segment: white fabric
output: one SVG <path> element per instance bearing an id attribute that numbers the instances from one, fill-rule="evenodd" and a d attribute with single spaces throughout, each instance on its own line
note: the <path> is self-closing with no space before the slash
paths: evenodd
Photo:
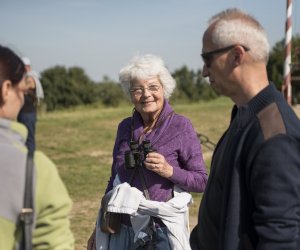
<path id="1" fill-rule="evenodd" d="M 146 200 L 141 191 L 131 186 L 127 183 L 123 183 L 118 185 L 112 190 L 113 194 L 110 201 L 109 201 L 107 210 L 110 212 L 123 213 L 130 214 L 132 226 L 135 233 L 135 242 L 137 239 L 140 231 L 144 229 L 148 224 L 150 217 L 151 216 L 160 218 L 167 227 L 168 235 L 172 249 L 177 250 L 187 250 L 191 249 L 189 243 L 188 211 L 188 206 L 192 201 L 192 196 L 186 192 L 177 193 L 176 196 L 167 202 L 161 202 Z M 96 248 L 100 250 L 104 248 Z"/>
<path id="2" fill-rule="evenodd" d="M 34 79 L 36 87 L 36 95 L 38 100 L 44 98 L 44 94 L 42 85 L 39 79 L 39 74 L 36 72 L 32 70 L 26 73 L 28 74 L 26 75 L 30 76 Z"/>
<path id="3" fill-rule="evenodd" d="M 96 242 L 96 250 L 108 250 L 109 242 L 109 234 L 103 233 L 100 228 L 100 214 L 101 216 L 100 209 L 101 209 L 100 207 L 98 214 L 96 222 Z M 121 183 L 121 182 L 118 175 L 116 175 L 116 176 L 113 183 L 113 187 L 115 187 Z M 113 190 L 112 190 L 109 192 L 113 192 Z"/>
<path id="4" fill-rule="evenodd" d="M 142 199 L 138 210 L 140 214 L 145 214 L 157 217 L 161 219 L 166 226 L 168 230 L 168 235 L 172 249 L 182 249 L 186 250 L 190 249 L 189 238 L 189 226 L 188 209 L 188 205 L 192 202 L 192 198 L 190 194 L 185 192 L 181 192 L 183 193 L 178 194 L 173 198 L 167 202 L 163 202 L 151 201 L 144 199 Z"/>
<path id="5" fill-rule="evenodd" d="M 27 66 L 28 64 L 30 67 L 31 63 L 31 62 L 29 58 L 27 57 L 22 57 L 22 59 L 23 63 Z"/>
<path id="6" fill-rule="evenodd" d="M 139 208 L 140 202 L 143 198 L 145 199 L 142 192 L 136 188 L 131 187 L 128 183 L 125 182 L 116 186 L 112 191 L 111 189 L 112 195 L 107 206 L 107 211 L 112 212 L 119 213 L 128 214 L 132 215 L 137 212 L 138 208 Z"/>

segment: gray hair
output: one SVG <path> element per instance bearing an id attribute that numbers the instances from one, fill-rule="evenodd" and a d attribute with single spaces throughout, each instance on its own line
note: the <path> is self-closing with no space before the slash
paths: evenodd
<path id="1" fill-rule="evenodd" d="M 158 77 L 163 87 L 164 93 L 164 98 L 169 99 L 175 88 L 176 84 L 174 79 L 165 65 L 161 57 L 149 54 L 141 56 L 137 56 L 132 59 L 129 64 L 120 70 L 119 75 L 119 80 L 121 84 L 123 90 L 126 95 L 130 98 L 130 91 L 131 84 L 134 79 L 145 80 L 149 79 L 153 77 Z"/>
<path id="2" fill-rule="evenodd" d="M 209 22 L 209 26 L 213 27 L 212 32 L 212 42 L 220 47 L 229 46 L 235 44 L 239 44 L 244 46 L 250 49 L 249 53 L 254 61 L 262 61 L 267 64 L 269 57 L 270 46 L 268 41 L 266 32 L 259 22 L 253 17 L 247 14 L 240 10 L 236 9 L 227 9 L 212 17 Z"/>

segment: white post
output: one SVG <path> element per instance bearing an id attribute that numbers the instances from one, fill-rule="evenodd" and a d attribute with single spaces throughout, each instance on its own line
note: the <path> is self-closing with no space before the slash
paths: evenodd
<path id="1" fill-rule="evenodd" d="M 292 94 L 291 77 L 291 58 L 292 38 L 292 0 L 287 0 L 287 11 L 286 26 L 285 47 L 285 52 L 284 73 L 284 82 L 282 86 L 282 91 L 288 103 L 291 105 Z"/>

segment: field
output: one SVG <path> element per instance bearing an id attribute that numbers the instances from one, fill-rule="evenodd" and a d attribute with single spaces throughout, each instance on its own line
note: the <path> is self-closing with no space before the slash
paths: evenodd
<path id="1" fill-rule="evenodd" d="M 94 226 L 100 200 L 107 184 L 112 160 L 111 155 L 117 126 L 120 121 L 131 114 L 132 107 L 126 105 L 118 108 L 107 108 L 95 105 L 96 106 L 83 107 L 50 113 L 40 114 L 37 127 L 37 147 L 44 152 L 55 162 L 73 200 L 73 208 L 71 216 L 71 226 L 76 239 L 76 249 L 86 249 L 86 242 Z M 192 122 L 196 131 L 205 135 L 213 142 L 217 142 L 222 133 L 228 125 L 229 121 L 232 102 L 224 97 L 214 101 L 194 104 L 176 105 L 173 106 L 176 112 L 187 116 Z M 193 194 L 194 202 L 190 209 L 191 224 L 194 225 L 198 210 L 201 195 L 197 194 Z M 202 147 L 205 160 L 209 171 L 211 157 L 212 151 L 207 148 L 203 145 Z"/>

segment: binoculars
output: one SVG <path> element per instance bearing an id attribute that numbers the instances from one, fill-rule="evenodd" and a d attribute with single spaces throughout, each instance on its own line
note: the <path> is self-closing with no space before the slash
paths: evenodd
<path id="1" fill-rule="evenodd" d="M 138 142 L 134 141 L 130 141 L 130 150 L 126 151 L 125 152 L 125 168 L 130 169 L 132 169 L 143 165 L 142 163 L 146 156 L 149 152 L 153 152 L 155 151 L 152 146 L 149 140 L 144 140 L 142 143 L 141 147 L 140 148 Z"/>

